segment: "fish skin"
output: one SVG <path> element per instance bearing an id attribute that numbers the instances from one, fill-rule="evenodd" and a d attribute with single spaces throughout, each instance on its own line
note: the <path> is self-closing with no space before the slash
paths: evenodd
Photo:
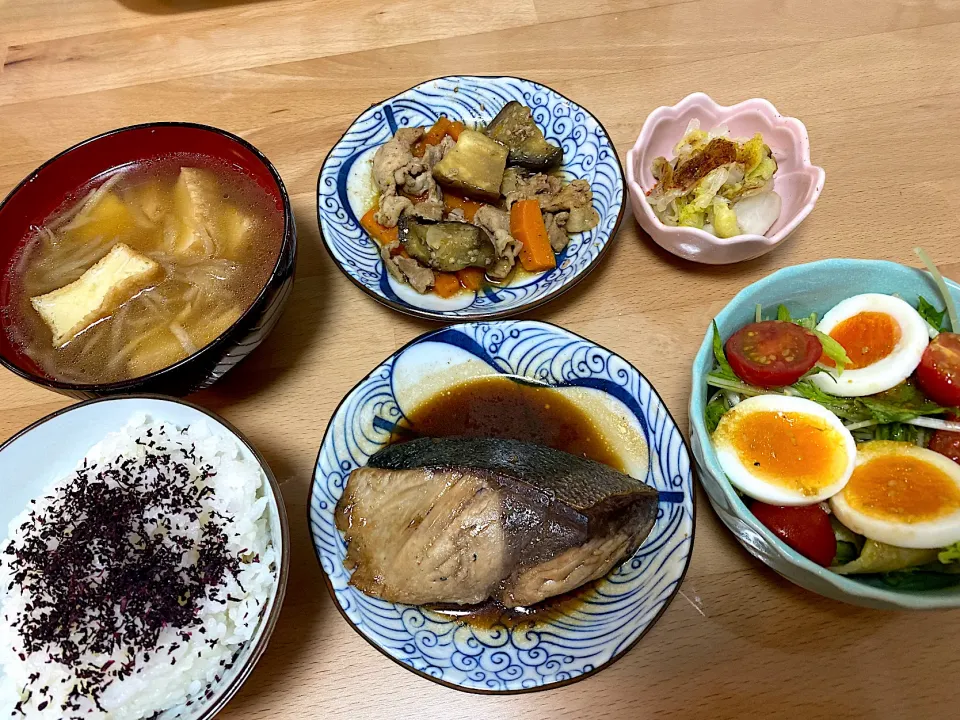
<path id="1" fill-rule="evenodd" d="M 509 439 L 448 437 L 418 439 L 385 447 L 351 475 L 336 508 L 336 524 L 349 546 L 344 566 L 353 571 L 350 583 L 368 595 L 406 604 L 473 604 L 488 596 L 510 607 L 529 606 L 605 575 L 636 551 L 655 524 L 659 496 L 655 489 L 606 465 L 547 447 Z M 489 519 L 489 504 L 473 507 L 480 494 L 498 504 L 497 519 Z M 434 495 L 423 493 L 432 483 Z"/>
<path id="2" fill-rule="evenodd" d="M 642 482 L 601 463 L 544 446 L 510 439 L 459 437 L 439 438 L 423 438 L 387 446 L 370 457 L 367 466 L 385 469 L 458 468 L 506 476 L 527 484 L 577 511 L 587 511 L 608 503 L 618 504 L 639 494 L 650 495 L 655 509 L 658 491 Z"/>

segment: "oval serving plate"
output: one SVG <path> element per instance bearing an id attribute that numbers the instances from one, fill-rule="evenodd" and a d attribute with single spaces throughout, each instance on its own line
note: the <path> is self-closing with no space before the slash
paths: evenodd
<path id="1" fill-rule="evenodd" d="M 443 685 L 472 692 L 511 693 L 542 689 L 585 677 L 619 658 L 652 626 L 679 588 L 691 554 L 694 528 L 694 498 L 690 456 L 683 437 L 656 391 L 634 367 L 612 352 L 559 327 L 534 321 L 464 323 L 422 335 L 380 364 L 344 398 L 329 422 L 319 453 L 308 506 L 308 520 L 314 547 L 336 607 L 358 633 L 389 658 Z M 531 621 L 472 624 L 424 608 L 396 604 L 369 597 L 348 584 L 350 576 L 343 564 L 347 548 L 334 523 L 334 510 L 349 474 L 388 442 L 394 425 L 410 410 L 443 389 L 479 376 L 510 375 L 557 388 L 588 413 L 623 461 L 628 472 L 660 490 L 661 496 L 655 526 L 634 556 L 601 581 L 575 592 L 576 602 L 563 601 Z"/>
<path id="2" fill-rule="evenodd" d="M 588 111 L 546 86 L 516 77 L 449 76 L 427 81 L 369 108 L 357 118 L 327 156 L 318 178 L 317 201 L 318 220 L 325 246 L 339 268 L 366 293 L 395 310 L 418 317 L 437 320 L 491 319 L 510 315 L 541 305 L 576 284 L 595 266 L 614 237 L 624 212 L 624 175 L 617 153 L 605 129 Z M 589 232 L 572 235 L 568 246 L 558 257 L 557 269 L 516 280 L 514 284 L 473 293 L 464 292 L 447 299 L 432 294 L 420 295 L 410 287 L 394 280 L 385 270 L 375 241 L 360 227 L 359 220 L 377 195 L 370 168 L 375 150 L 392 137 L 398 127 L 431 126 L 441 114 L 470 124 L 487 123 L 511 99 L 532 107 L 534 117 L 547 139 L 562 146 L 564 153 L 563 173 L 567 179 L 588 179 L 594 195 L 594 206 L 602 218 L 598 226 Z"/>

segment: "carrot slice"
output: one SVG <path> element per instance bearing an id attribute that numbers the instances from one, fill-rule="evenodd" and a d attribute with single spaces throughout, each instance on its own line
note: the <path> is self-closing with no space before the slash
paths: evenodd
<path id="1" fill-rule="evenodd" d="M 447 298 L 451 297 L 459 292 L 461 288 L 460 282 L 457 275 L 450 273 L 436 272 L 434 285 L 433 289 L 436 294 L 442 297 Z"/>
<path id="2" fill-rule="evenodd" d="M 456 273 L 458 279 L 461 285 L 465 288 L 472 291 L 479 291 L 483 286 L 485 278 L 485 272 L 479 268 L 469 267 L 461 270 Z"/>
<path id="3" fill-rule="evenodd" d="M 445 116 L 440 116 L 436 122 L 426 134 L 423 139 L 427 145 L 435 145 L 440 143 L 451 127 L 453 123 Z"/>
<path id="4" fill-rule="evenodd" d="M 556 257 L 550 244 L 538 200 L 519 200 L 511 206 L 510 223 L 511 235 L 522 243 L 522 248 L 520 252 L 520 260 L 524 269 L 530 272 L 538 272 L 552 269 L 556 267 Z"/>
<path id="5" fill-rule="evenodd" d="M 454 124 L 446 116 L 440 116 L 435 123 L 420 140 L 415 143 L 412 150 L 413 154 L 418 157 L 422 157 L 427 146 L 439 144 L 448 133 Z M 456 134 L 459 135 L 459 129 Z"/>
<path id="6" fill-rule="evenodd" d="M 450 125 L 446 132 L 454 141 L 457 141 L 461 132 L 465 129 L 465 124 L 460 121 L 453 121 Z"/>
<path id="7" fill-rule="evenodd" d="M 398 241 L 399 237 L 397 227 L 388 228 L 379 224 L 374 217 L 379 208 L 378 202 L 375 202 L 371 208 L 364 215 L 360 221 L 361 226 L 376 240 L 382 244 L 389 244 L 393 242 Z"/>
<path id="8" fill-rule="evenodd" d="M 445 190 L 443 198 L 445 209 L 448 212 L 458 209 L 462 210 L 467 221 L 472 222 L 476 213 L 483 205 L 483 203 L 477 202 Z"/>

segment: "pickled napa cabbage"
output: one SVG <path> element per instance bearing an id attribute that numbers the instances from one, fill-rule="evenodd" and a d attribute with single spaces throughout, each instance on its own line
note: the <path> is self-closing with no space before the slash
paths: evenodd
<path id="1" fill-rule="evenodd" d="M 744 234 L 765 234 L 781 214 L 781 198 L 773 189 L 777 163 L 759 132 L 746 140 L 730 140 L 728 128 L 722 126 L 708 132 L 701 129 L 697 120 L 692 120 L 683 137 L 675 147 L 672 162 L 661 156 L 654 160 L 652 170 L 657 182 L 648 199 L 657 217 L 666 225 L 696 227 L 723 238 Z"/>

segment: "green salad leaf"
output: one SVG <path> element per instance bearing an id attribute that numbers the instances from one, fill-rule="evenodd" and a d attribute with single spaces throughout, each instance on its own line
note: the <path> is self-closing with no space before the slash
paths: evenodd
<path id="1" fill-rule="evenodd" d="M 857 422 L 872 419 L 857 398 L 846 398 L 828 394 L 812 383 L 802 379 L 792 387 L 798 394 L 823 406 L 847 422 Z"/>
<path id="2" fill-rule="evenodd" d="M 941 311 L 937 311 L 933 305 L 922 296 L 918 297 L 918 304 L 917 311 L 925 321 L 937 331 L 943 331 L 947 329 L 944 322 L 947 312 L 946 310 Z"/>
<path id="3" fill-rule="evenodd" d="M 950 410 L 931 401 L 920 391 L 912 381 L 908 380 L 888 390 L 877 394 L 860 398 L 863 405 L 869 411 L 871 418 L 882 424 L 904 422 L 920 416 L 933 416 L 945 414 Z"/>
<path id="4" fill-rule="evenodd" d="M 842 345 L 830 336 L 813 328 L 808 328 L 820 341 L 825 355 L 835 363 L 838 375 L 841 375 L 844 369 L 851 361 Z"/>
<path id="5" fill-rule="evenodd" d="M 859 555 L 859 551 L 857 547 L 854 543 L 845 541 L 838 541 L 836 554 L 832 564 L 837 566 L 846 564 L 855 561 Z"/>
<path id="6" fill-rule="evenodd" d="M 721 394 L 718 394 L 708 402 L 705 408 L 704 415 L 705 422 L 708 432 L 712 434 L 716 429 L 722 417 L 729 409 L 724 399 Z"/>
<path id="7" fill-rule="evenodd" d="M 927 571 L 915 569 L 907 569 L 886 573 L 881 576 L 882 581 L 887 585 L 899 590 L 916 591 L 926 591 L 953 587 L 960 584 L 960 575 L 946 574 L 934 571 Z"/>
<path id="8" fill-rule="evenodd" d="M 808 330 L 815 330 L 818 321 L 818 317 L 816 313 L 812 313 L 808 316 L 794 319 L 786 306 L 780 303 L 777 310 L 777 320 L 795 323 Z"/>
<path id="9" fill-rule="evenodd" d="M 943 407 L 927 399 L 915 385 L 909 380 L 887 391 L 875 395 L 856 398 L 837 397 L 825 392 L 815 385 L 802 379 L 791 388 L 801 396 L 814 401 L 826 408 L 848 423 L 871 421 L 881 424 L 902 423 L 923 416 L 935 416 L 950 412 L 950 408 Z"/>
<path id="10" fill-rule="evenodd" d="M 953 332 L 960 332 L 960 318 L 955 304 L 944 279 L 935 264 L 927 253 L 922 248 L 916 247 L 914 251 L 929 271 L 938 289 L 945 304 L 947 314 L 949 318 L 950 328 Z"/>
<path id="11" fill-rule="evenodd" d="M 852 429 L 865 439 L 887 439 L 918 443 L 922 440 L 924 431 L 914 426 L 904 424 L 922 416 L 938 416 L 952 412 L 960 414 L 960 409 L 943 407 L 931 401 L 909 380 L 885 392 L 865 397 L 839 397 L 824 391 L 809 380 L 815 374 L 830 371 L 816 365 L 795 384 L 781 390 L 764 389 L 744 383 L 734 372 L 725 355 L 722 338 L 718 326 L 714 320 L 712 343 L 716 366 L 706 379 L 709 386 L 749 397 L 773 393 L 800 396 L 818 403 L 832 412 L 848 424 L 863 424 Z M 840 372 L 850 361 L 843 347 L 833 338 L 816 330 L 817 314 L 795 320 L 786 306 L 781 304 L 777 309 L 777 320 L 795 323 L 815 333 L 821 343 L 824 353 L 833 360 Z M 944 312 L 938 312 L 921 297 L 920 304 L 929 320 L 942 323 Z M 722 416 L 720 404 L 715 406 L 708 418 L 708 426 Z M 762 318 L 762 306 L 757 304 L 755 316 Z M 724 412 L 729 409 L 724 402 Z"/>
<path id="12" fill-rule="evenodd" d="M 864 542 L 859 555 L 855 560 L 844 565 L 835 565 L 831 567 L 832 571 L 842 575 L 856 575 L 889 573 L 928 565 L 936 559 L 936 551 L 904 548 L 890 545 L 867 538 Z"/>
<path id="13" fill-rule="evenodd" d="M 941 550 L 938 555 L 939 562 L 945 564 L 951 564 L 960 562 L 960 542 L 957 542 Z"/>
<path id="14" fill-rule="evenodd" d="M 821 344 L 825 355 L 835 363 L 838 375 L 843 373 L 844 368 L 851 362 L 841 344 L 828 335 L 815 329 L 818 322 L 816 312 L 805 318 L 793 319 L 786 305 L 780 304 L 777 309 L 777 321 L 792 322 L 815 334 Z M 757 315 L 758 321 L 761 313 L 758 308 Z"/>
<path id="15" fill-rule="evenodd" d="M 922 437 L 923 431 L 916 426 L 898 422 L 894 422 L 887 424 L 879 424 L 873 428 L 872 439 L 877 440 L 884 440 L 913 443 L 918 445 L 918 439 Z"/>
<path id="16" fill-rule="evenodd" d="M 733 370 L 726 358 L 720 332 L 716 322 L 717 321 L 713 321 L 713 328 L 714 332 L 713 339 L 713 353 L 720 371 L 715 370 L 713 374 L 719 374 L 734 379 L 739 380 Z"/>

